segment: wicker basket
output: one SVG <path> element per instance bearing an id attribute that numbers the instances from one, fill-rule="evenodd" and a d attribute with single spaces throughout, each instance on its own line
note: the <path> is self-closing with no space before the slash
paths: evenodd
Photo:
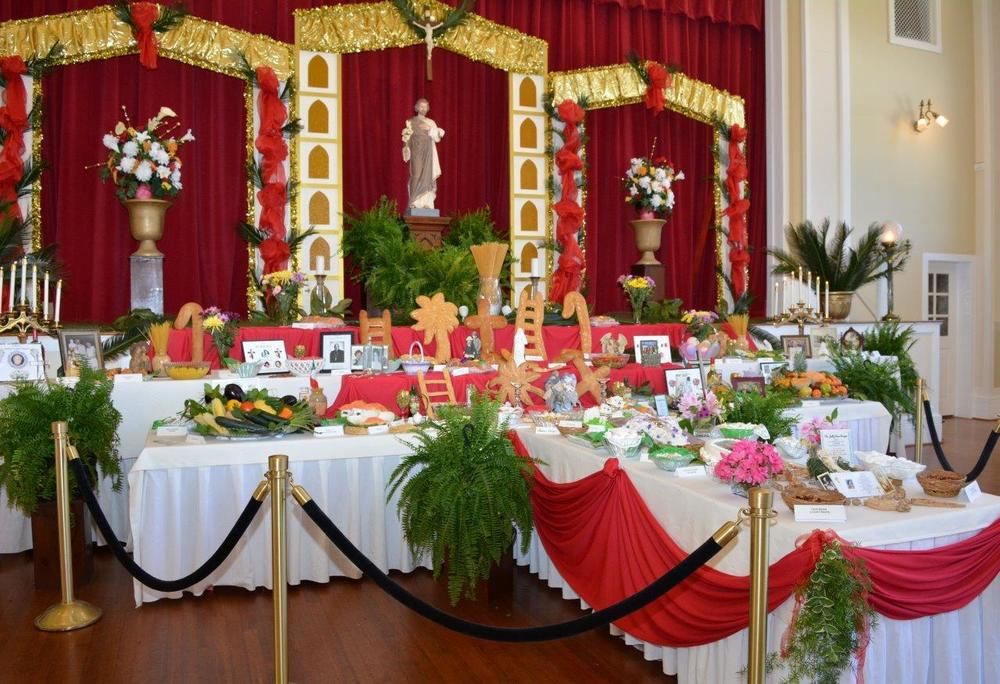
<path id="1" fill-rule="evenodd" d="M 926 494 L 930 496 L 948 498 L 956 497 L 967 483 L 964 474 L 938 469 L 926 471 L 917 475 L 917 479 Z"/>
<path id="2" fill-rule="evenodd" d="M 409 353 L 401 358 L 401 365 L 406 375 L 415 376 L 421 372 L 427 372 L 430 368 L 432 364 L 425 356 L 422 344 L 416 340 L 411 343 Z M 415 346 L 419 351 L 419 357 L 413 353 Z"/>
<path id="3" fill-rule="evenodd" d="M 845 502 L 846 498 L 838 492 L 804 486 L 804 485 L 795 484 L 785 488 L 781 492 L 781 497 L 790 510 L 794 512 L 795 505 L 839 505 Z"/>
<path id="4" fill-rule="evenodd" d="M 608 354 L 603 353 L 599 354 L 592 354 L 591 359 L 592 364 L 597 367 L 605 366 L 614 369 L 619 369 L 627 365 L 631 357 L 626 354 Z"/>
<path id="5" fill-rule="evenodd" d="M 557 427 L 560 433 L 561 434 L 566 436 L 575 435 L 579 435 L 587 433 L 588 427 L 584 425 L 580 427 L 568 427 L 561 425 L 557 424 Z"/>

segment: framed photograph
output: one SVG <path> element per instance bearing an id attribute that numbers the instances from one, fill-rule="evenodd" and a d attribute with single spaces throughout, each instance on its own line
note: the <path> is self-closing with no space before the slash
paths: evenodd
<path id="1" fill-rule="evenodd" d="M 670 340 L 669 336 L 653 335 L 655 336 L 634 336 L 633 341 L 634 345 L 636 362 L 645 365 L 655 365 L 671 363 L 672 359 L 670 347 Z M 649 364 L 645 363 L 644 358 L 650 350 L 656 350 L 658 361 L 653 364 Z"/>
<path id="2" fill-rule="evenodd" d="M 731 383 L 734 391 L 739 392 L 753 392 L 764 396 L 766 389 L 766 383 L 763 376 L 732 376 Z"/>
<path id="3" fill-rule="evenodd" d="M 811 340 L 808 335 L 781 335 L 783 353 L 792 363 L 802 353 L 806 359 L 812 358 L 812 349 Z"/>
<path id="4" fill-rule="evenodd" d="M 352 344 L 350 354 L 350 371 L 361 371 L 365 370 L 365 345 L 360 345 Z"/>
<path id="5" fill-rule="evenodd" d="M 788 362 L 782 361 L 761 361 L 759 365 L 761 374 L 765 382 L 765 385 L 769 385 L 772 381 L 772 377 L 775 372 L 788 367 Z"/>
<path id="6" fill-rule="evenodd" d="M 839 337 L 836 328 L 829 326 L 821 325 L 812 327 L 809 331 L 814 358 L 828 358 L 830 351 L 837 342 Z"/>
<path id="7" fill-rule="evenodd" d="M 103 370 L 104 366 L 103 361 L 100 333 L 97 328 L 89 329 L 59 330 L 58 334 L 61 360 L 65 375 L 71 377 L 79 375 L 79 368 L 84 364 L 93 369 Z"/>
<path id="8" fill-rule="evenodd" d="M 863 348 L 863 334 L 852 327 L 849 327 L 841 337 L 840 341 L 842 346 L 849 350 L 856 351 L 861 351 Z"/>
<path id="9" fill-rule="evenodd" d="M 258 341 L 242 341 L 242 348 L 244 359 L 249 362 L 261 362 L 259 374 L 275 374 L 289 372 L 286 349 L 282 340 L 262 340 Z"/>
<path id="10" fill-rule="evenodd" d="M 322 360 L 321 372 L 351 372 L 351 354 L 353 342 L 353 332 L 321 332 L 320 337 L 320 352 Z"/>
<path id="11" fill-rule="evenodd" d="M 677 400 L 688 394 L 693 394 L 697 396 L 704 396 L 704 387 L 702 382 L 701 371 L 697 368 L 685 368 L 683 369 L 670 369 L 664 371 L 667 391 L 667 395 L 670 399 Z"/>
<path id="12" fill-rule="evenodd" d="M 384 345 L 376 345 L 371 347 L 368 369 L 376 372 L 380 372 L 386 369 L 388 360 L 388 347 Z"/>

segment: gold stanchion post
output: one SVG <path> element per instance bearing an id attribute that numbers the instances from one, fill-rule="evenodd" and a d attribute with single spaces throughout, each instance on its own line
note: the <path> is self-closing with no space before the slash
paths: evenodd
<path id="1" fill-rule="evenodd" d="M 916 463 L 923 464 L 923 429 L 924 413 L 923 404 L 925 388 L 924 387 L 924 381 L 922 377 L 917 377 L 916 400 L 915 431 L 914 440 L 915 438 L 915 445 L 914 459 Z"/>
<path id="2" fill-rule="evenodd" d="M 772 505 L 773 493 L 767 488 L 754 487 L 749 492 L 749 515 L 751 531 L 751 586 L 749 632 L 748 684 L 763 684 L 765 679 L 767 640 L 767 607 L 769 562 L 768 539 L 770 522 L 773 516 Z"/>
<path id="3" fill-rule="evenodd" d="M 89 626 L 101 618 L 102 610 L 84 601 L 75 599 L 74 594 L 70 524 L 68 468 L 68 459 L 78 457 L 68 443 L 68 423 L 64 421 L 52 422 L 52 430 L 55 443 L 55 459 L 56 493 L 61 589 L 61 602 L 51 606 L 35 619 L 34 624 L 41 631 L 62 632 L 76 630 Z"/>
<path id="4" fill-rule="evenodd" d="M 274 652 L 274 680 L 276 684 L 288 684 L 287 633 L 287 589 L 286 566 L 286 487 L 288 480 L 288 455 L 270 455 L 268 461 L 269 467 L 267 478 L 270 486 L 271 504 L 272 570 Z"/>

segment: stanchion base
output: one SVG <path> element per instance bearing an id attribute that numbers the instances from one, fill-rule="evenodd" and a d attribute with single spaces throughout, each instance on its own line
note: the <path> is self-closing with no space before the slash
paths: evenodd
<path id="1" fill-rule="evenodd" d="M 102 610 L 91 604 L 81 600 L 75 600 L 71 603 L 59 603 L 50 607 L 35 619 L 34 623 L 36 628 L 42 631 L 57 632 L 71 631 L 89 626 L 99 620 L 102 616 Z"/>

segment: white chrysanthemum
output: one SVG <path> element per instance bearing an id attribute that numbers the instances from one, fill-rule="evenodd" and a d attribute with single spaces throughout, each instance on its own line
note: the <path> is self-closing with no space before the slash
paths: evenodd
<path id="1" fill-rule="evenodd" d="M 663 183 L 655 179 L 651 184 L 651 188 L 654 193 L 660 193 L 663 191 L 664 187 Z"/>
<path id="2" fill-rule="evenodd" d="M 102 139 L 103 145 L 107 148 L 118 153 L 119 149 L 118 139 L 113 135 L 109 134 L 105 134 Z"/>
<path id="3" fill-rule="evenodd" d="M 171 172 L 168 166 L 158 166 L 156 169 L 157 176 L 161 179 L 165 179 L 170 178 Z"/>
<path id="4" fill-rule="evenodd" d="M 637 168 L 642 164 L 642 160 L 638 158 L 632 158 L 630 161 L 631 166 L 635 168 Z"/>
<path id="5" fill-rule="evenodd" d="M 674 207 L 675 197 L 673 191 L 668 190 L 667 194 L 666 205 L 667 207 L 672 209 Z"/>
<path id="6" fill-rule="evenodd" d="M 154 151 L 151 150 L 150 155 L 155 162 L 160 165 L 165 165 L 169 164 L 170 158 L 168 153 L 162 148 Z"/>
<path id="7" fill-rule="evenodd" d="M 661 168 L 657 168 L 655 172 L 655 179 L 661 182 L 665 182 L 667 179 L 667 174 L 665 169 Z"/>
<path id="8" fill-rule="evenodd" d="M 656 209 L 660 208 L 663 204 L 663 197 L 659 194 L 655 194 L 651 196 L 650 201 L 653 208 Z"/>
<path id="9" fill-rule="evenodd" d="M 629 187 L 629 192 L 631 196 L 636 196 L 638 193 L 638 189 L 634 186 Z"/>
<path id="10" fill-rule="evenodd" d="M 638 181 L 638 185 L 642 188 L 648 191 L 650 188 L 652 181 L 648 176 L 642 176 Z"/>
<path id="11" fill-rule="evenodd" d="M 170 176 L 170 182 L 179 187 L 180 187 L 181 175 L 180 170 L 174 170 Z"/>
<path id="12" fill-rule="evenodd" d="M 195 140 L 195 136 L 192 133 L 191 129 L 188 129 L 184 136 L 181 137 L 181 142 L 190 142 Z"/>
<path id="13" fill-rule="evenodd" d="M 125 143 L 122 147 L 122 153 L 129 157 L 134 157 L 138 154 L 139 150 L 137 143 L 131 140 Z"/>
<path id="14" fill-rule="evenodd" d="M 136 166 L 135 175 L 140 182 L 147 182 L 152 178 L 153 172 L 153 165 L 148 160 L 144 160 Z"/>
<path id="15" fill-rule="evenodd" d="M 143 131 L 136 134 L 135 140 L 139 142 L 143 142 L 148 141 L 150 137 L 149 132 Z"/>
<path id="16" fill-rule="evenodd" d="M 136 165 L 136 161 L 135 157 L 127 156 L 123 156 L 120 161 L 118 167 L 122 172 L 128 173 L 132 173 Z"/>

